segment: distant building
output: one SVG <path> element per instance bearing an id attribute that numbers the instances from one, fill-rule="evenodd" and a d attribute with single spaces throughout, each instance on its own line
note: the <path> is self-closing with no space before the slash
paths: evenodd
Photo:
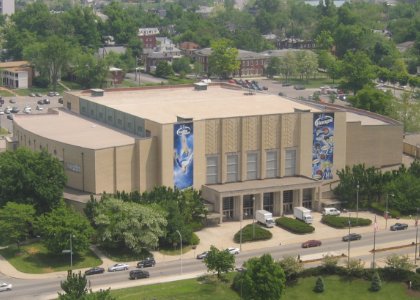
<path id="1" fill-rule="evenodd" d="M 242 50 L 238 50 L 238 58 L 237 58 L 240 62 L 240 67 L 238 71 L 231 75 L 234 75 L 232 76 L 245 77 L 262 76 L 265 68 L 268 62 L 268 57 L 255 52 L 248 51 Z M 206 48 L 195 51 L 194 56 L 201 66 L 204 73 L 209 73 L 209 58 L 211 54 L 211 48 Z"/>
<path id="2" fill-rule="evenodd" d="M 0 0 L 0 13 L 3 15 L 10 15 L 14 14 L 15 10 L 15 0 Z"/>
<path id="3" fill-rule="evenodd" d="M 285 39 L 281 39 L 277 40 L 276 44 L 276 48 L 279 49 L 314 49 L 316 45 L 314 41 L 312 40 L 305 40 L 297 38 L 283 38 Z"/>
<path id="4" fill-rule="evenodd" d="M 111 52 L 113 52 L 117 54 L 122 54 L 126 53 L 126 47 L 124 46 L 105 46 L 99 48 L 97 53 L 98 57 L 104 58 L 102 57 L 104 57 Z"/>
<path id="5" fill-rule="evenodd" d="M 183 42 L 179 44 L 179 48 L 181 51 L 183 55 L 191 57 L 195 51 L 196 49 L 197 51 L 200 47 L 199 45 L 193 42 Z"/>
<path id="6" fill-rule="evenodd" d="M 153 49 L 143 49 L 143 56 L 142 58 L 145 62 L 146 72 L 151 72 L 155 66 L 161 61 L 166 61 L 171 63 L 174 59 L 179 58 L 182 56 L 181 50 L 176 47 L 171 40 L 165 37 L 157 37 L 156 42 L 157 46 Z"/>
<path id="7" fill-rule="evenodd" d="M 12 61 L 10 62 L 6 62 L 0 63 L 0 79 L 3 86 L 14 89 L 25 88 L 29 88 L 32 86 L 33 72 L 33 68 L 30 66 L 28 61 Z"/>
<path id="8" fill-rule="evenodd" d="M 157 44 L 156 39 L 157 35 L 159 35 L 159 29 L 157 28 L 139 28 L 138 35 L 138 37 L 142 40 L 143 44 L 143 48 L 155 48 Z"/>
<path id="9" fill-rule="evenodd" d="M 108 79 L 111 84 L 111 85 L 120 84 L 123 82 L 124 76 L 125 75 L 123 70 L 119 68 L 113 67 L 111 67 L 109 68 Z"/>

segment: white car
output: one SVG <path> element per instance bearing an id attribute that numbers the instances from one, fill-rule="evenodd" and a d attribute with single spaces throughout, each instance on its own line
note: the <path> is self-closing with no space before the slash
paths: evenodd
<path id="1" fill-rule="evenodd" d="M 38 105 L 37 104 L 36 110 L 40 110 L 39 111 L 43 110 L 43 107 Z"/>
<path id="2" fill-rule="evenodd" d="M 3 291 L 8 291 L 12 290 L 12 284 L 3 282 L 4 283 L 0 283 L 0 292 Z"/>
<path id="3" fill-rule="evenodd" d="M 240 250 L 237 248 L 229 247 L 231 248 L 227 248 L 226 251 L 227 251 L 231 254 L 235 254 L 236 255 L 240 253 Z"/>
<path id="4" fill-rule="evenodd" d="M 118 271 L 128 270 L 129 266 L 127 264 L 119 263 L 117 264 L 115 264 L 109 267 L 108 270 L 109 272 L 113 272 Z"/>
<path id="5" fill-rule="evenodd" d="M 4 115 L 4 111 L 0 109 L 0 115 Z"/>

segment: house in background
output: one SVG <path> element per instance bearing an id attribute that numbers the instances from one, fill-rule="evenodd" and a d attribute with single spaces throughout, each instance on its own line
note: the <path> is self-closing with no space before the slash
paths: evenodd
<path id="1" fill-rule="evenodd" d="M 184 56 L 192 57 L 194 52 L 200 48 L 201 47 L 197 44 L 193 42 L 183 42 L 179 44 L 179 48 Z"/>
<path id="2" fill-rule="evenodd" d="M 143 49 L 143 54 L 142 58 L 145 63 L 146 72 L 150 72 L 153 71 L 160 61 L 166 61 L 170 63 L 175 59 L 182 57 L 182 54 L 180 49 L 176 47 L 176 46 L 169 38 L 165 37 L 157 37 L 156 42 L 157 46 L 152 49 Z"/>
<path id="3" fill-rule="evenodd" d="M 110 67 L 109 69 L 108 76 L 108 81 L 112 87 L 112 85 L 120 84 L 122 83 L 125 75 L 123 70 L 119 68 L 114 67 Z"/>
<path id="4" fill-rule="evenodd" d="M 139 28 L 138 35 L 138 36 L 143 43 L 143 48 L 147 49 L 148 48 L 154 48 L 157 46 L 157 42 L 156 38 L 158 34 L 159 36 L 159 29 L 155 27 L 151 28 Z"/>
<path id="5" fill-rule="evenodd" d="M 14 89 L 23 88 L 30 88 L 32 85 L 33 73 L 33 69 L 30 65 L 28 61 L 12 61 L 0 63 L 0 76 L 1 84 L 6 87 Z"/>

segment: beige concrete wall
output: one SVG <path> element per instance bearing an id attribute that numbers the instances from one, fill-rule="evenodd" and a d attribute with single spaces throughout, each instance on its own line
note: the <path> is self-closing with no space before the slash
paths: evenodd
<path id="1" fill-rule="evenodd" d="M 139 187 L 136 183 L 136 174 L 139 169 L 135 169 L 137 162 L 137 148 L 133 145 L 129 145 L 125 146 L 115 147 L 115 172 L 116 180 L 115 178 L 116 188 L 119 191 L 123 191 L 130 192 L 135 190 Z"/>
<path id="2" fill-rule="evenodd" d="M 159 184 L 170 187 L 174 187 L 173 173 L 174 153 L 174 132 L 173 134 L 174 129 L 173 124 L 166 124 L 161 126 L 161 133 L 159 155 L 161 163 L 160 168 L 160 172 L 161 176 Z"/>
<path id="3" fill-rule="evenodd" d="M 346 164 L 348 165 L 361 164 L 363 163 L 368 166 L 378 167 L 396 165 L 401 164 L 402 160 L 403 138 L 403 127 L 399 125 L 387 125 L 363 126 L 358 122 L 353 122 L 351 123 L 347 123 L 347 147 Z"/>
<path id="4" fill-rule="evenodd" d="M 67 108 L 69 102 L 71 105 L 71 111 L 76 112 L 74 113 L 80 114 L 80 108 L 79 101 L 79 97 L 75 95 L 73 95 L 69 93 L 64 92 L 63 97 L 63 104 L 64 108 Z"/>
<path id="5" fill-rule="evenodd" d="M 138 179 L 137 189 L 142 192 L 152 190 L 156 186 L 160 185 L 159 181 L 160 175 L 160 169 L 157 167 L 160 165 L 159 161 L 159 157 L 158 140 L 156 136 L 152 138 L 144 139 L 140 139 L 136 141 L 138 151 L 137 153 L 138 159 L 137 159 Z"/>
<path id="6" fill-rule="evenodd" d="M 95 193 L 101 193 L 105 191 L 111 193 L 116 192 L 115 171 L 114 165 L 115 165 L 115 148 L 108 148 L 104 149 L 98 150 L 95 153 L 95 170 L 96 176 Z"/>
<path id="7" fill-rule="evenodd" d="M 193 184 L 194 189 L 199 190 L 206 181 L 206 154 L 205 156 L 206 148 L 206 121 L 198 121 L 194 122 L 194 150 L 193 167 L 194 171 Z"/>

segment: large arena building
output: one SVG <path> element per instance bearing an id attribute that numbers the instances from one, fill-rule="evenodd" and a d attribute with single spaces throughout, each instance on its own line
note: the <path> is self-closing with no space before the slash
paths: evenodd
<path id="1" fill-rule="evenodd" d="M 203 198 L 211 204 L 220 221 L 240 219 L 253 216 L 255 210 L 264 209 L 280 215 L 292 212 L 294 206 L 303 206 L 318 210 L 322 201 L 321 188 L 323 184 L 337 180 L 336 171 L 358 163 L 379 167 L 401 165 L 402 155 L 403 127 L 393 120 L 361 111 L 314 103 L 294 101 L 276 95 L 261 93 L 251 93 L 226 84 L 197 84 L 189 86 L 131 89 L 95 90 L 64 93 L 64 108 L 50 111 L 46 114 L 16 116 L 14 122 L 14 144 L 37 150 L 44 149 L 62 161 L 68 178 L 68 187 L 85 192 L 96 194 L 104 192 L 113 193 L 117 191 L 146 191 L 161 185 L 182 189 L 193 188 L 201 190 Z"/>

